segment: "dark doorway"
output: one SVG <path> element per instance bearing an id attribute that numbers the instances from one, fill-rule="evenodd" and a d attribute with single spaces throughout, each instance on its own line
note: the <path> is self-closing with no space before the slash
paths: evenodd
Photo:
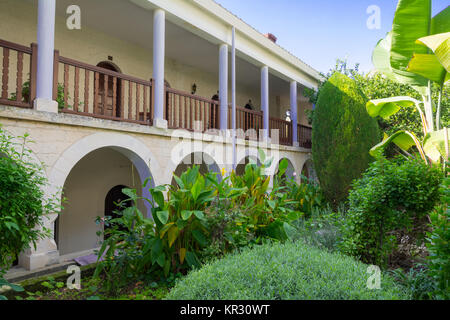
<path id="1" fill-rule="evenodd" d="M 121 92 L 122 92 L 121 88 L 122 84 L 120 79 L 117 79 L 115 104 L 116 108 L 114 109 L 113 98 L 114 100 L 114 84 L 113 77 L 100 73 L 99 75 L 98 94 L 98 114 L 108 116 L 116 117 L 120 118 L 121 114 Z M 104 61 L 97 64 L 97 66 L 102 68 L 108 70 L 116 72 L 121 72 L 119 68 L 114 64 L 108 61 Z M 105 89 L 107 83 L 107 91 L 105 96 Z"/>
<path id="2" fill-rule="evenodd" d="M 127 187 L 122 185 L 118 185 L 111 189 L 106 196 L 105 201 L 105 214 L 104 212 L 105 217 L 118 218 L 121 216 L 116 211 L 121 211 L 132 206 L 132 202 L 128 201 L 121 204 L 121 208 L 118 207 L 118 204 L 127 199 L 129 197 L 123 193 L 122 190 Z M 125 228 L 119 228 L 119 230 L 125 231 Z M 105 225 L 105 230 L 110 227 Z"/>

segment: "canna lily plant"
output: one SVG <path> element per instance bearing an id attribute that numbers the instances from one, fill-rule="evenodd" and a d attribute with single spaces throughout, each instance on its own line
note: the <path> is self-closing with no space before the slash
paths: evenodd
<path id="1" fill-rule="evenodd" d="M 422 95 L 422 101 L 406 96 L 372 100 L 367 103 L 366 109 L 371 117 L 381 117 L 386 119 L 398 112 L 401 108 L 414 106 L 420 115 L 423 131 L 423 138 L 419 139 L 414 133 L 407 131 L 400 131 L 389 137 L 385 136 L 383 141 L 372 148 L 370 152 L 373 157 L 381 157 L 387 144 L 393 143 L 406 152 L 414 146 L 418 149 L 420 155 L 425 162 L 440 162 L 441 157 L 448 160 L 448 137 L 447 128 L 441 129 L 441 98 L 444 87 L 450 79 L 449 73 L 450 67 L 450 7 L 448 7 L 434 17 L 431 16 L 432 0 L 399 0 L 395 15 L 392 29 L 385 38 L 379 41 L 373 53 L 373 63 L 376 69 L 391 80 L 410 85 Z M 436 107 L 432 100 L 432 82 L 437 83 L 440 89 L 438 104 Z"/>

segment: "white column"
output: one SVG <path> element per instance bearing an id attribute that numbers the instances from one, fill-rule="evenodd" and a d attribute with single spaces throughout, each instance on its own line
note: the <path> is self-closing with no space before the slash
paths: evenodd
<path id="1" fill-rule="evenodd" d="M 261 109 L 263 113 L 263 121 L 264 137 L 263 135 L 264 140 L 268 140 L 269 138 L 269 115 L 270 117 L 269 110 L 269 70 L 267 66 L 263 66 L 261 69 Z"/>
<path id="2" fill-rule="evenodd" d="M 297 127 L 298 120 L 297 113 L 298 113 L 297 92 L 297 82 L 295 81 L 291 81 L 290 86 L 290 103 L 291 111 L 290 109 L 292 127 L 293 141 L 292 140 L 293 146 L 298 146 L 299 144 L 297 137 L 298 139 L 298 125 Z"/>
<path id="3" fill-rule="evenodd" d="M 224 130 L 228 129 L 228 44 L 221 44 L 219 50 L 219 89 L 220 111 L 220 130 Z"/>
<path id="4" fill-rule="evenodd" d="M 153 18 L 154 22 L 153 29 L 153 68 L 154 102 L 154 126 L 162 128 L 167 128 L 167 122 L 164 118 L 164 107 L 165 101 L 164 97 L 165 53 L 165 12 L 160 9 L 155 9 Z"/>
<path id="5" fill-rule="evenodd" d="M 38 19 L 37 32 L 38 48 L 36 88 L 36 99 L 34 102 L 34 106 L 36 110 L 51 112 L 58 112 L 58 105 L 56 101 L 53 101 L 53 73 L 54 51 L 55 19 L 55 9 L 56 5 L 55 0 L 39 0 L 38 5 Z"/>

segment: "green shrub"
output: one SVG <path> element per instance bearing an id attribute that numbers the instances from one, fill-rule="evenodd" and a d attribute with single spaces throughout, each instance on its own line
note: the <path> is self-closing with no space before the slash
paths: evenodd
<path id="1" fill-rule="evenodd" d="M 434 293 L 437 299 L 450 299 L 450 288 L 449 284 L 450 280 L 450 210 L 448 206 L 450 202 L 450 177 L 445 178 L 441 190 L 442 194 L 441 203 L 430 215 L 432 231 L 428 234 L 427 245 L 429 253 L 429 261 L 428 265 L 430 274 L 436 282 L 437 288 Z"/>
<path id="2" fill-rule="evenodd" d="M 330 207 L 326 208 L 314 208 L 310 217 L 308 218 L 302 218 L 295 222 L 294 224 L 297 230 L 293 238 L 295 240 L 300 240 L 311 246 L 326 250 L 333 252 L 338 250 L 338 244 L 341 240 L 342 236 L 341 231 L 341 226 L 345 218 L 345 210 L 341 206 L 337 211 L 333 211 Z"/>
<path id="3" fill-rule="evenodd" d="M 427 215 L 434 207 L 439 199 L 439 186 L 442 179 L 442 174 L 438 168 L 431 168 L 422 162 L 413 160 L 404 160 L 397 158 L 392 161 L 381 159 L 372 163 L 361 179 L 355 182 L 349 196 L 349 209 L 346 222 L 343 228 L 343 239 L 341 246 L 344 253 L 359 257 L 365 262 L 386 266 L 401 241 L 405 236 L 423 243 L 425 230 L 427 222 Z"/>
<path id="4" fill-rule="evenodd" d="M 392 278 L 383 274 L 381 280 L 381 290 L 371 290 L 366 287 L 370 274 L 366 272 L 368 266 L 349 257 L 320 250 L 315 248 L 311 248 L 300 242 L 290 242 L 285 244 L 268 244 L 245 250 L 238 254 L 228 255 L 223 259 L 207 265 L 199 270 L 191 272 L 188 276 L 180 280 L 166 298 L 182 300 L 329 300 L 372 299 L 409 299 L 408 294 L 404 293 L 403 289 L 395 284 Z"/>
<path id="5" fill-rule="evenodd" d="M 315 209 L 321 209 L 326 207 L 325 200 L 323 197 L 323 193 L 319 185 L 316 184 L 311 181 L 308 181 L 306 177 L 302 177 L 302 181 L 306 180 L 309 182 L 304 182 L 299 185 L 293 180 L 287 181 L 287 191 L 289 199 L 295 200 L 295 204 L 291 207 L 296 211 L 303 213 L 303 218 L 309 218 L 312 214 Z"/>
<path id="6" fill-rule="evenodd" d="M 312 151 L 314 164 L 321 187 L 327 200 L 335 207 L 346 199 L 352 181 L 360 177 L 367 168 L 371 158 L 369 154 L 371 147 L 379 142 L 380 136 L 377 121 L 367 114 L 365 106 L 367 99 L 358 87 L 355 81 L 337 72 L 322 86 L 314 114 L 312 140 Z"/>

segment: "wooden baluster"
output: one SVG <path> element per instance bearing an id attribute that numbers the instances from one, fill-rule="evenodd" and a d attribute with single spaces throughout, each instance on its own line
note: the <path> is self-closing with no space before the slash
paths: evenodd
<path id="1" fill-rule="evenodd" d="M 133 83 L 130 81 L 128 81 L 129 90 L 128 97 L 128 119 L 131 120 L 132 118 L 132 87 Z"/>
<path id="2" fill-rule="evenodd" d="M 89 112 L 89 78 L 90 74 L 89 70 L 85 69 L 85 80 L 84 97 L 84 112 L 87 113 Z"/>
<path id="3" fill-rule="evenodd" d="M 121 101 L 120 102 L 120 118 L 123 119 L 124 119 L 125 115 L 125 81 L 121 80 L 120 81 L 120 87 L 121 91 L 120 96 Z"/>
<path id="4" fill-rule="evenodd" d="M 192 129 L 194 128 L 193 124 L 194 122 L 194 118 L 193 111 L 194 111 L 192 107 L 192 99 L 193 98 L 189 97 L 189 102 L 190 118 L 190 124 L 189 129 L 193 130 Z"/>
<path id="5" fill-rule="evenodd" d="M 10 52 L 8 48 L 3 48 L 3 67 L 2 74 L 3 72 L 2 81 L 2 99 L 8 100 L 8 91 L 9 71 L 9 54 Z"/>
<path id="6" fill-rule="evenodd" d="M 75 73 L 74 80 L 75 84 L 74 85 L 74 111 L 78 112 L 79 110 L 79 68 L 77 67 L 75 67 Z"/>
<path id="7" fill-rule="evenodd" d="M 144 108 L 143 113 L 143 120 L 144 122 L 147 121 L 147 88 L 144 84 L 143 87 L 143 104 Z"/>
<path id="8" fill-rule="evenodd" d="M 136 84 L 136 120 L 139 120 L 140 108 L 140 86 L 137 82 Z"/>
<path id="9" fill-rule="evenodd" d="M 16 95 L 16 101 L 18 102 L 22 102 L 22 97 L 23 77 L 23 54 L 22 52 L 18 52 L 17 55 L 17 71 L 16 88 L 17 86 Z"/>
<path id="10" fill-rule="evenodd" d="M 98 111 L 99 106 L 98 105 L 99 85 L 99 73 L 97 72 L 95 72 L 94 77 L 94 88 L 93 92 L 94 96 L 94 114 L 99 114 L 99 109 Z"/>
<path id="11" fill-rule="evenodd" d="M 103 110 L 102 114 L 105 115 L 106 115 L 106 111 L 108 99 L 108 95 L 109 87 L 108 89 L 109 80 L 109 76 L 105 74 L 103 76 L 104 89 L 102 97 L 103 105 Z"/>
<path id="12" fill-rule="evenodd" d="M 37 66 L 37 44 L 33 43 L 31 46 L 30 68 L 30 107 L 34 106 L 33 105 L 33 101 L 35 100 L 36 96 Z"/>
<path id="13" fill-rule="evenodd" d="M 113 90 L 112 105 L 113 103 L 112 110 L 112 115 L 115 119 L 117 116 L 117 77 L 114 76 L 113 79 Z"/>
<path id="14" fill-rule="evenodd" d="M 65 64 L 64 67 L 64 104 L 64 109 L 67 109 L 68 107 L 68 96 L 69 78 L 69 65 Z"/>
<path id="15" fill-rule="evenodd" d="M 188 120 L 191 120 L 189 119 L 188 118 L 188 113 L 187 98 L 188 97 L 184 96 L 184 115 L 185 113 L 183 127 L 184 128 L 186 129 L 188 126 Z"/>
<path id="16" fill-rule="evenodd" d="M 182 97 L 183 96 L 179 95 L 179 101 L 178 110 L 179 114 L 177 128 L 182 127 L 183 123 L 183 116 L 182 101 Z"/>

